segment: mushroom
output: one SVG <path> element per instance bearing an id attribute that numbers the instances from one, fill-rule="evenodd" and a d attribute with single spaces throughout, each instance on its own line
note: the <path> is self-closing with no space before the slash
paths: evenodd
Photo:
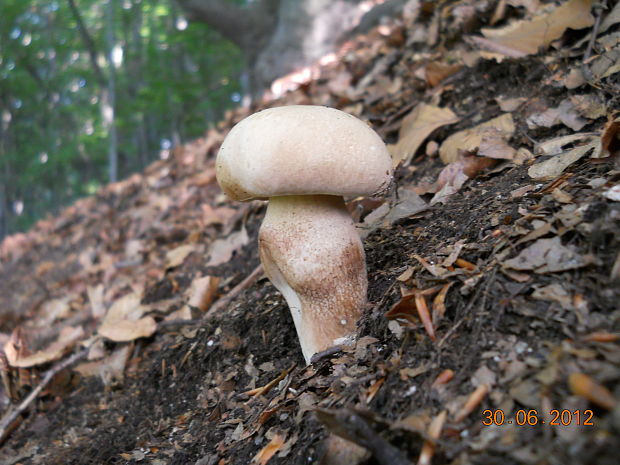
<path id="1" fill-rule="evenodd" d="M 383 141 L 368 125 L 349 114 L 328 107 L 295 105 L 264 110 L 247 117 L 232 128 L 223 143 L 217 157 L 216 170 L 218 182 L 226 194 L 234 200 L 268 199 L 269 203 L 259 234 L 259 253 L 266 275 L 285 298 L 292 314 L 304 357 L 308 364 L 314 354 L 351 339 L 366 302 L 367 280 L 364 250 L 358 233 L 345 205 L 343 196 L 375 196 L 386 192 L 392 181 L 392 159 Z"/>

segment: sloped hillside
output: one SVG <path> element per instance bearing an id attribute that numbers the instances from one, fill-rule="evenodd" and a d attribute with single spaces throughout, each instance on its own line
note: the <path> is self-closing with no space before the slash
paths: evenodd
<path id="1" fill-rule="evenodd" d="M 0 248 L 0 367 L 2 371 L 0 463 L 7 464 L 368 464 L 582 464 L 616 464 L 620 443 L 620 197 L 618 159 L 620 152 L 620 5 L 611 1 L 606 9 L 588 0 L 559 1 L 408 1 L 402 16 L 345 45 L 335 54 L 274 84 L 271 96 L 251 109 L 238 109 L 199 140 L 173 150 L 141 174 L 105 188 L 23 234 L 7 238 Z M 233 125 L 256 110 L 286 104 L 311 104 L 338 107 L 368 122 L 388 144 L 396 167 L 395 186 L 388 199 L 350 199 L 348 206 L 364 238 L 369 277 L 369 298 L 354 347 L 340 347 L 306 367 L 284 299 L 261 274 L 256 243 L 265 202 L 229 202 L 216 184 L 214 160 L 222 140 Z"/>

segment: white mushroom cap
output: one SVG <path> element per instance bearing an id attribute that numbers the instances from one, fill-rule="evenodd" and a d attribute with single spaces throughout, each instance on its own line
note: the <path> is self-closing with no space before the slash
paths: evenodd
<path id="1" fill-rule="evenodd" d="M 353 116 L 329 107 L 294 105 L 263 110 L 244 119 L 231 130 L 219 151 L 216 164 L 218 182 L 227 195 L 235 200 L 263 199 L 276 196 L 318 194 L 344 196 L 379 195 L 386 191 L 392 179 L 392 164 L 390 155 L 381 138 L 367 125 Z"/>

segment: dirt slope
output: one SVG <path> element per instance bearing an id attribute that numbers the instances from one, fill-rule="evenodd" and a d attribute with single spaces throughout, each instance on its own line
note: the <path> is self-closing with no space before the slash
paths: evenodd
<path id="1" fill-rule="evenodd" d="M 363 464 L 445 463 L 456 464 L 617 464 L 620 447 L 620 203 L 618 157 L 620 148 L 618 46 L 620 7 L 590 11 L 591 1 L 548 2 L 472 1 L 409 2 L 404 16 L 350 43 L 320 66 L 279 81 L 280 88 L 299 87 L 250 110 L 238 109 L 202 139 L 173 150 L 166 159 L 39 224 L 27 234 L 8 238 L 0 248 L 0 342 L 4 348 L 1 398 L 4 420 L 0 423 L 2 464 Z M 222 139 L 236 121 L 263 107 L 298 103 L 335 106 L 367 120 L 389 144 L 397 166 L 395 191 L 388 200 L 351 199 L 350 210 L 362 223 L 369 275 L 369 298 L 356 343 L 305 367 L 288 309 L 280 294 L 261 275 L 238 287 L 259 266 L 256 240 L 265 205 L 229 203 L 215 182 L 214 159 Z M 57 375 L 19 415 L 9 416 L 48 373 L 73 354 L 82 357 Z"/>

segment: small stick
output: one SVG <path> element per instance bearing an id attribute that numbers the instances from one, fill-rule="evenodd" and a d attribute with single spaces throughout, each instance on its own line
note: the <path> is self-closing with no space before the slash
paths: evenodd
<path id="1" fill-rule="evenodd" d="M 440 438 L 444 423 L 447 417 L 447 410 L 444 410 L 432 420 L 427 431 L 428 437 L 423 444 L 417 465 L 430 465 L 436 448 L 435 442 Z"/>
<path id="2" fill-rule="evenodd" d="M 249 275 L 224 296 L 217 300 L 207 311 L 203 317 L 205 319 L 211 316 L 227 305 L 243 291 L 249 287 L 260 278 L 263 273 L 263 269 L 262 265 L 258 265 Z"/>
<path id="3" fill-rule="evenodd" d="M 482 401 L 486 396 L 489 391 L 489 386 L 486 384 L 481 384 L 471 393 L 458 415 L 456 417 L 454 421 L 458 423 L 462 422 Z"/>
<path id="4" fill-rule="evenodd" d="M 582 61 L 582 73 L 587 82 L 591 84 L 594 79 L 593 73 L 588 65 L 588 61 L 592 53 L 593 48 L 597 37 L 601 18 L 603 9 L 600 4 L 595 4 L 594 9 L 596 14 L 594 26 L 593 26 L 590 39 Z"/>
<path id="5" fill-rule="evenodd" d="M 258 396 L 266 394 L 283 379 L 295 368 L 296 364 L 294 363 L 290 368 L 282 371 L 279 376 L 269 382 L 265 385 L 261 387 L 249 390 L 243 393 L 249 396 Z"/>
<path id="6" fill-rule="evenodd" d="M 83 358 L 88 354 L 89 349 L 87 348 L 74 354 L 65 360 L 58 363 L 48 370 L 41 381 L 21 403 L 14 409 L 7 412 L 0 422 L 0 443 L 4 440 L 12 424 L 30 405 L 47 385 L 51 382 L 55 375 L 72 365 Z"/>

